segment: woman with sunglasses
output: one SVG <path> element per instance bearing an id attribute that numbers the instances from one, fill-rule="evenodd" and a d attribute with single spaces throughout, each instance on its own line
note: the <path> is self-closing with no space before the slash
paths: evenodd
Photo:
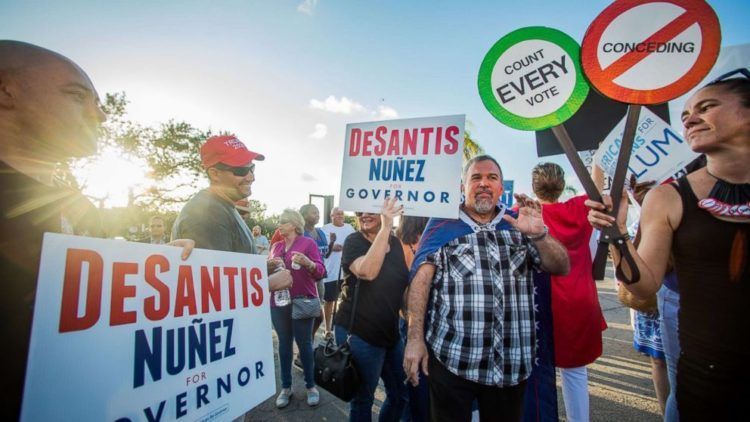
<path id="1" fill-rule="evenodd" d="M 316 244 L 312 239 L 302 236 L 304 228 L 304 220 L 296 210 L 286 209 L 280 216 L 278 229 L 283 240 L 272 244 L 268 259 L 274 267 L 290 268 L 293 281 L 289 294 L 293 298 L 303 297 L 312 298 L 318 303 L 316 281 L 323 276 L 325 268 Z M 320 395 L 314 383 L 314 367 L 312 343 L 312 328 L 315 318 L 292 319 L 292 305 L 278 306 L 272 298 L 271 307 L 272 322 L 279 341 L 279 357 L 282 388 L 276 400 L 276 407 L 281 408 L 288 406 L 292 393 L 291 387 L 292 381 L 291 373 L 292 359 L 292 339 L 296 342 L 303 367 L 304 377 L 307 390 L 307 405 L 312 406 L 319 404 Z"/>
<path id="2" fill-rule="evenodd" d="M 403 344 L 399 335 L 399 316 L 403 295 L 408 283 L 408 274 L 400 241 L 391 233 L 394 217 L 403 214 L 403 206 L 397 204 L 396 199 L 386 199 L 380 214 L 356 212 L 359 227 L 359 231 L 348 236 L 343 246 L 342 259 L 343 281 L 339 307 L 334 319 L 336 341 L 340 345 L 349 342 L 354 362 L 361 378 L 361 384 L 350 405 L 349 421 L 370 421 L 374 396 L 379 379 L 383 380 L 386 396 L 380 411 L 379 421 L 400 421 L 408 398 L 402 366 L 403 356 Z M 352 327 L 348 326 L 356 297 L 356 304 Z"/>
<path id="3" fill-rule="evenodd" d="M 745 78 L 719 79 L 698 90 L 688 101 L 682 114 L 686 140 L 693 151 L 706 154 L 707 165 L 672 184 L 662 185 L 650 191 L 644 200 L 640 222 L 641 240 L 637 250 L 625 234 L 621 237 L 635 262 L 632 267 L 616 248 L 610 247 L 620 278 L 627 279 L 623 285 L 637 297 L 646 297 L 659 290 L 671 253 L 680 287 L 679 339 L 681 348 L 677 374 L 677 405 L 681 420 L 744 420 L 750 408 L 746 401 L 750 393 L 750 352 L 746 338 L 750 324 L 750 313 L 747 309 L 750 296 L 750 153 L 750 73 L 743 69 L 733 73 Z M 624 234 L 627 200 L 622 200 L 616 219 L 606 214 L 612 200 L 605 198 L 605 204 L 589 200 L 589 222 L 598 228 L 615 226 Z"/>

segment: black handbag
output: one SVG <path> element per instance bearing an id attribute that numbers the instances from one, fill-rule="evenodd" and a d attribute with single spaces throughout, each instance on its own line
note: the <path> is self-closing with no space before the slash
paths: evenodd
<path id="1" fill-rule="evenodd" d="M 315 383 L 319 386 L 345 402 L 351 401 L 359 388 L 360 384 L 360 378 L 352 356 L 349 343 L 356 310 L 359 288 L 356 284 L 354 298 L 349 324 L 349 334 L 343 344 L 337 346 L 331 337 L 323 344 L 319 344 L 314 351 L 314 375 Z"/>

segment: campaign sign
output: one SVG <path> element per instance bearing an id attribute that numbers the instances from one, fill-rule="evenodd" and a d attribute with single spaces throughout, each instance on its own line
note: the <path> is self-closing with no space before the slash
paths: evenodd
<path id="1" fill-rule="evenodd" d="M 671 178 L 699 155 L 691 150 L 683 138 L 668 124 L 647 108 L 641 110 L 628 168 L 628 174 L 625 180 L 629 180 L 631 175 L 635 175 L 638 181 L 653 181 L 661 183 Z M 614 175 L 625 123 L 624 118 L 604 140 L 594 157 L 595 161 L 610 178 Z"/>
<path id="2" fill-rule="evenodd" d="M 457 218 L 460 204 L 460 192 L 465 116 L 461 115 L 445 116 L 347 124 L 341 182 L 340 205 L 344 210 L 377 213 L 381 211 L 384 199 L 388 197 L 395 198 L 403 205 L 405 215 L 450 218 Z"/>
<path id="3" fill-rule="evenodd" d="M 487 110 L 502 123 L 513 128 L 523 130 L 541 130 L 560 124 L 572 116 L 584 102 L 589 89 L 581 71 L 579 61 L 579 45 L 569 36 L 557 30 L 544 27 L 525 27 L 512 32 L 503 37 L 494 44 L 486 55 L 480 67 L 478 78 L 478 87 L 480 96 Z"/>
<path id="4" fill-rule="evenodd" d="M 687 92 L 709 72 L 719 53 L 721 38 L 719 22 L 714 10 L 703 0 L 618 0 L 606 8 L 591 24 L 583 39 L 581 53 L 584 71 L 593 86 L 605 95 L 618 101 L 634 104 L 653 104 L 666 102 Z"/>
<path id="5" fill-rule="evenodd" d="M 598 149 L 591 149 L 593 150 L 578 151 L 578 154 L 583 162 L 584 165 L 590 174 L 592 174 L 593 167 L 596 153 Z M 601 188 L 602 192 L 609 192 L 611 189 L 612 181 L 612 177 L 607 174 L 605 174 L 603 178 Z"/>
<path id="6" fill-rule="evenodd" d="M 186 261 L 180 260 L 181 248 L 46 233 L 44 238 L 39 274 L 21 421 L 154 421 L 158 420 L 231 421 L 275 393 L 275 378 L 265 258 L 261 256 L 196 249 Z"/>
<path id="7" fill-rule="evenodd" d="M 514 180 L 503 180 L 503 185 L 504 191 L 500 198 L 500 202 L 504 204 L 507 208 L 511 208 L 513 204 L 514 200 L 513 194 L 514 192 Z"/>

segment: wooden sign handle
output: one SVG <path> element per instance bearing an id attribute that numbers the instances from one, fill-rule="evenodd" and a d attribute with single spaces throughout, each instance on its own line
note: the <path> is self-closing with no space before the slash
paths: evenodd
<path id="1" fill-rule="evenodd" d="M 590 174 L 586 168 L 581 158 L 578 154 L 574 145 L 565 127 L 562 124 L 551 127 L 552 131 L 566 155 L 585 191 L 590 198 L 598 202 L 602 201 L 601 195 L 594 182 Z"/>
<path id="2" fill-rule="evenodd" d="M 611 196 L 613 205 L 610 215 L 616 217 L 618 211 L 631 154 L 641 105 L 629 105 L 614 177 L 611 188 Z M 602 202 L 601 195 L 578 153 L 569 135 L 563 125 L 558 125 L 551 128 L 583 186 L 590 199 Z M 617 227 L 613 226 L 602 231 L 596 254 L 594 259 L 592 271 L 595 280 L 600 280 L 604 278 L 607 254 L 609 242 L 620 235 Z"/>

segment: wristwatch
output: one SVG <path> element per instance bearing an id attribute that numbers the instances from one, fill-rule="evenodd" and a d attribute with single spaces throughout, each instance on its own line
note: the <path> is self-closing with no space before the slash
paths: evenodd
<path id="1" fill-rule="evenodd" d="M 528 236 L 529 240 L 534 241 L 539 241 L 545 238 L 547 235 L 549 231 L 548 227 L 545 225 L 542 233 L 534 236 Z"/>

